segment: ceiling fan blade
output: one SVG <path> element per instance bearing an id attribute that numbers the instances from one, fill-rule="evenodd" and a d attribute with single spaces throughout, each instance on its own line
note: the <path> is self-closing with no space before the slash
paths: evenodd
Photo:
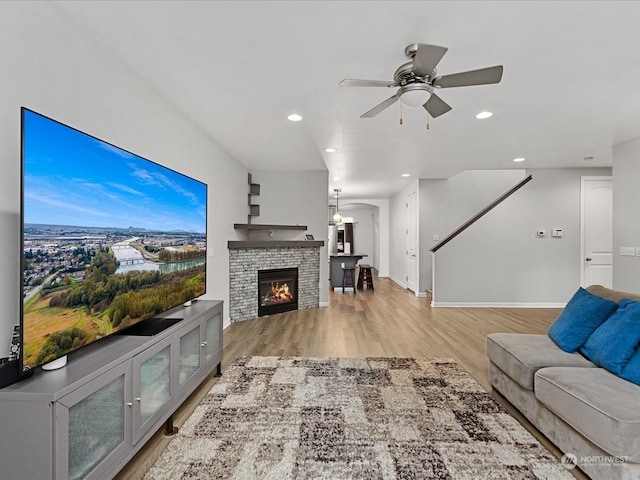
<path id="1" fill-rule="evenodd" d="M 433 85 L 437 87 L 444 88 L 478 85 L 491 84 L 499 83 L 501 80 L 503 72 L 503 65 L 498 65 L 500 66 L 489 67 L 481 69 L 443 76 L 435 79 Z"/>
<path id="2" fill-rule="evenodd" d="M 423 106 L 427 111 L 432 118 L 435 118 L 451 110 L 453 108 L 450 106 L 439 97 L 436 94 L 432 93 L 429 99 Z"/>
<path id="3" fill-rule="evenodd" d="M 417 44 L 417 49 L 413 61 L 412 73 L 419 77 L 424 77 L 431 74 L 448 49 L 444 47 L 422 44 Z"/>
<path id="4" fill-rule="evenodd" d="M 390 106 L 397 101 L 398 101 L 399 97 L 397 94 L 395 94 L 371 109 L 362 115 L 361 114 L 361 118 L 371 118 L 375 116 Z"/>
<path id="5" fill-rule="evenodd" d="M 393 81 L 366 80 L 352 79 L 343 79 L 339 84 L 339 86 L 348 87 L 389 87 L 396 86 Z"/>

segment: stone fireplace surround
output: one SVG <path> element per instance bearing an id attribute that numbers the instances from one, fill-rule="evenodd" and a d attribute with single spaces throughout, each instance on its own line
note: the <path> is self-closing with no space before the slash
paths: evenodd
<path id="1" fill-rule="evenodd" d="M 320 270 L 320 248 L 324 245 L 324 241 L 229 241 L 229 310 L 231 323 L 258 317 L 258 270 L 298 267 L 298 309 L 314 308 L 319 306 Z"/>

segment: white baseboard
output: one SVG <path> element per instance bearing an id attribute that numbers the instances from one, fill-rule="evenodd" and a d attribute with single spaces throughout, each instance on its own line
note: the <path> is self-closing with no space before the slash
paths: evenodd
<path id="1" fill-rule="evenodd" d="M 390 279 L 403 288 L 408 289 L 408 286 L 404 283 L 398 279 L 392 276 L 389 276 Z M 415 296 L 418 297 L 427 297 L 427 294 L 423 292 L 414 292 Z"/>
<path id="2" fill-rule="evenodd" d="M 223 330 L 230 326 L 231 323 L 230 318 L 229 316 L 228 318 L 223 321 Z"/>
<path id="3" fill-rule="evenodd" d="M 327 307 L 329 306 L 329 302 L 319 302 L 319 307 Z"/>
<path id="4" fill-rule="evenodd" d="M 536 303 L 502 302 L 439 302 L 435 301 L 430 304 L 434 307 L 443 307 L 466 308 L 564 308 L 567 303 Z"/>
<path id="5" fill-rule="evenodd" d="M 404 288 L 407 288 L 406 284 L 401 281 L 398 279 L 392 276 L 387 277 L 389 278 L 393 281 L 399 285 Z"/>

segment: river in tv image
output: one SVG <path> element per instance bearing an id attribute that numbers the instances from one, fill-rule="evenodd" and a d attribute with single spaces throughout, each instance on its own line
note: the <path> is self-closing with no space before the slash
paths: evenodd
<path id="1" fill-rule="evenodd" d="M 163 273 L 169 273 L 184 270 L 203 265 L 206 259 L 202 256 L 192 260 L 186 260 L 170 263 L 157 263 L 146 259 L 138 249 L 130 244 L 139 240 L 138 238 L 133 238 L 113 245 L 112 249 L 119 265 L 115 273 L 125 273 L 136 270 L 145 271 L 153 271 L 158 270 Z M 174 247 L 165 247 L 167 251 L 179 253 L 181 249 Z"/>

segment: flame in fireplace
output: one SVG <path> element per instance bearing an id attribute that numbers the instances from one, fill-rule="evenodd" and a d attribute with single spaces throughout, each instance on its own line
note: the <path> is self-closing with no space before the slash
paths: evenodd
<path id="1" fill-rule="evenodd" d="M 262 296 L 261 301 L 261 306 L 265 306 L 285 303 L 293 301 L 293 294 L 290 290 L 289 284 L 287 283 L 280 284 L 280 282 L 271 282 L 270 287 L 267 291 L 265 295 Z"/>

